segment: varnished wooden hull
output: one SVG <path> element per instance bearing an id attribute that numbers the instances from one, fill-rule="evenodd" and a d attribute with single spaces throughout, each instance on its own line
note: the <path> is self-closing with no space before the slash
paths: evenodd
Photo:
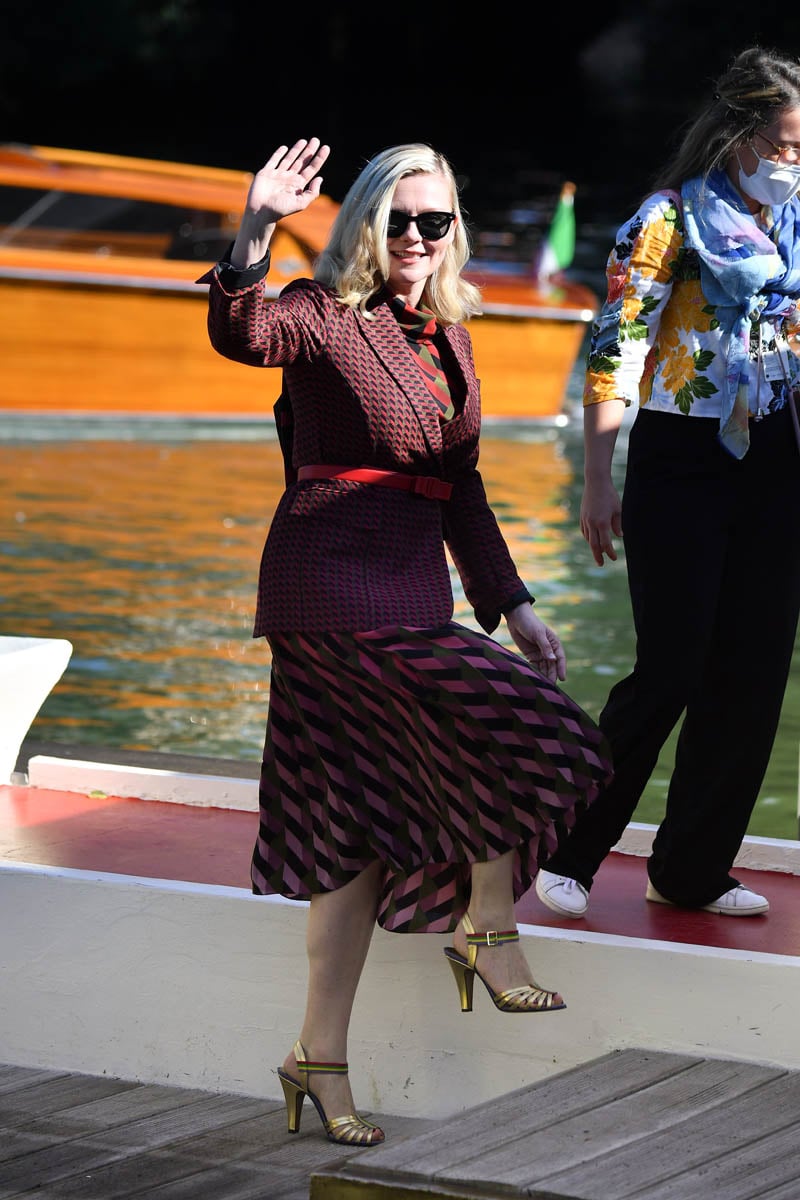
<path id="1" fill-rule="evenodd" d="M 109 413 L 149 413 L 236 416 L 271 415 L 271 407 L 280 390 L 280 372 L 272 367 L 259 371 L 222 358 L 210 347 L 205 322 L 206 292 L 198 286 L 196 295 L 133 288 L 68 286 L 42 282 L 0 279 L 0 327 L 4 330 L 3 369 L 0 375 L 0 410 Z M 542 319 L 519 319 L 486 315 L 470 322 L 485 416 L 548 419 L 561 411 L 569 377 L 586 329 L 582 323 Z"/>

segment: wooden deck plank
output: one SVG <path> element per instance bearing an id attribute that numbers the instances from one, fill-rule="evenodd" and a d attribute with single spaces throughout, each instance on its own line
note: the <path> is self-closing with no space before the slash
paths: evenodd
<path id="1" fill-rule="evenodd" d="M 276 1136 L 271 1137 L 259 1154 L 253 1157 L 253 1161 L 273 1170 L 279 1175 L 303 1172 L 307 1180 L 314 1172 L 333 1171 L 352 1158 L 377 1153 L 377 1147 L 354 1152 L 353 1147 L 337 1145 L 327 1140 L 319 1121 L 314 1113 L 314 1119 L 304 1124 L 299 1134 L 287 1136 L 285 1116 Z M 386 1134 L 388 1142 L 399 1144 L 425 1132 L 435 1123 L 419 1118 L 411 1118 L 388 1115 L 380 1117 L 380 1123 Z"/>
<path id="2" fill-rule="evenodd" d="M 31 1195 L 69 1200 L 119 1200 L 150 1197 L 203 1200 L 308 1200 L 310 1174 L 315 1168 L 335 1169 L 353 1153 L 352 1147 L 338 1147 L 326 1139 L 316 1114 L 308 1111 L 300 1134 L 289 1137 L 283 1102 L 93 1077 L 0 1064 L 7 1104 L 0 1114 L 0 1198 Z M 388 1135 L 397 1139 L 429 1129 L 430 1121 L 392 1116 L 382 1119 Z M 24 1112 L 13 1101 L 14 1086 L 25 1101 Z"/>
<path id="3" fill-rule="evenodd" d="M 308 1179 L 300 1178 L 296 1172 L 280 1173 L 270 1170 L 268 1174 L 246 1163 L 230 1168 L 223 1168 L 206 1171 L 178 1181 L 137 1193 L 137 1200 L 197 1200 L 308 1200 L 309 1190 Z"/>
<path id="4" fill-rule="evenodd" d="M 770 1186 L 783 1187 L 800 1178 L 800 1161 L 794 1152 L 800 1132 L 800 1073 L 741 1062 L 652 1053 L 653 1064 L 642 1063 L 642 1051 L 621 1051 L 504 1097 L 500 1106 L 516 1103 L 517 1116 L 505 1125 L 493 1118 L 497 1104 L 477 1106 L 462 1118 L 443 1122 L 437 1131 L 348 1161 L 339 1171 L 314 1175 L 312 1195 L 318 1200 L 367 1200 L 371 1185 L 378 1195 L 405 1200 L 418 1188 L 421 1197 L 447 1196 L 571 1197 L 575 1200 L 742 1200 L 762 1199 Z M 652 1080 L 635 1081 L 625 1090 L 625 1067 L 649 1066 Z M 598 1071 L 614 1074 L 614 1085 L 598 1090 L 595 1079 Z M 772 1156 L 763 1148 L 772 1141 Z M 800 1182 L 793 1199 L 800 1198 Z"/>
<path id="5" fill-rule="evenodd" d="M 27 1086 L 10 1094 L 0 1095 L 0 1122 L 9 1127 L 24 1126 L 32 1117 L 38 1119 L 44 1115 L 77 1108 L 137 1088 L 138 1084 L 106 1077 L 90 1077 L 71 1074 Z"/>
<path id="6" fill-rule="evenodd" d="M 157 1117 L 185 1106 L 207 1101 L 209 1093 L 194 1089 L 178 1089 L 164 1085 L 138 1084 L 131 1090 L 53 1112 L 45 1117 L 31 1119 L 24 1124 L 25 1131 L 32 1133 L 48 1132 L 51 1136 L 66 1138 L 87 1137 L 147 1119 Z"/>
<path id="7" fill-rule="evenodd" d="M 751 1104 L 750 1094 L 783 1073 L 769 1068 L 719 1060 L 698 1060 L 693 1066 L 599 1106 L 570 1117 L 548 1101 L 551 1123 L 545 1128 L 502 1143 L 497 1149 L 487 1148 L 465 1160 L 434 1172 L 435 1177 L 454 1181 L 467 1180 L 507 1184 L 524 1190 L 529 1186 L 543 1184 L 545 1163 L 547 1179 L 573 1164 L 577 1154 L 586 1158 L 585 1171 L 592 1172 L 597 1161 L 619 1148 L 627 1154 L 642 1152 L 648 1160 L 653 1139 L 661 1135 L 673 1142 L 673 1131 L 678 1123 L 694 1123 L 737 1098 Z"/>
<path id="8" fill-rule="evenodd" d="M 162 1086 L 0 1065 L 3 1105 L 0 1111 L 0 1199 L 38 1196 L 43 1200 L 300 1200 L 419 1200 L 429 1197 L 536 1200 L 797 1200 L 800 1195 L 800 1073 L 747 1063 L 631 1049 L 612 1053 L 444 1121 L 381 1117 L 389 1142 L 370 1151 L 328 1143 L 315 1113 L 307 1110 L 300 1134 L 288 1136 L 284 1107 L 275 1101 Z M 13 1104 L 15 1085 L 22 1108 Z"/>
<path id="9" fill-rule="evenodd" d="M 800 1195 L 800 1184 L 795 1178 L 783 1185 L 765 1190 L 758 1191 L 758 1200 L 797 1200 Z"/>
<path id="10" fill-rule="evenodd" d="M 506 1145 L 518 1137 L 532 1137 L 539 1129 L 548 1129 L 556 1119 L 578 1116 L 692 1067 L 697 1061 L 682 1054 L 660 1053 L 632 1049 L 612 1052 L 592 1061 L 501 1097 L 441 1123 L 427 1135 L 414 1138 L 413 1153 L 408 1143 L 397 1147 L 386 1144 L 375 1150 L 374 1163 L 387 1171 L 412 1169 L 412 1173 L 431 1176 L 475 1157 L 477 1144 L 482 1152 L 496 1144 Z"/>
<path id="11" fill-rule="evenodd" d="M 6 1162 L 3 1167 L 1 1196 L 17 1194 L 12 1189 L 20 1190 L 26 1178 L 35 1177 L 40 1188 L 81 1171 L 91 1172 L 127 1155 L 158 1149 L 170 1143 L 262 1113 L 274 1111 L 274 1104 L 245 1097 L 208 1095 L 203 1098 L 124 1125 L 116 1125 L 87 1137 L 65 1141 Z"/>
<path id="12" fill-rule="evenodd" d="M 671 1126 L 608 1153 L 578 1162 L 571 1168 L 555 1172 L 540 1170 L 536 1184 L 577 1197 L 590 1196 L 598 1178 L 602 1178 L 605 1191 L 604 1200 L 615 1200 L 639 1194 L 651 1199 L 658 1186 L 661 1196 L 676 1200 L 697 1196 L 698 1179 L 705 1180 L 710 1165 L 724 1156 L 738 1155 L 744 1148 L 755 1154 L 760 1141 L 788 1129 L 796 1134 L 800 1128 L 800 1072 L 792 1072 L 771 1080 L 732 1100 L 721 1102 L 711 1109 L 686 1118 L 679 1109 Z M 800 1180 L 800 1164 L 793 1153 L 793 1169 Z M 775 1178 L 776 1184 L 785 1182 L 784 1176 Z"/>
<path id="13" fill-rule="evenodd" d="M 795 1122 L 774 1134 L 755 1141 L 747 1140 L 746 1145 L 666 1181 L 655 1187 L 648 1184 L 644 1190 L 634 1194 L 642 1200 L 671 1200 L 700 1195 L 725 1196 L 725 1200 L 773 1200 L 773 1186 L 793 1188 L 789 1194 L 796 1200 L 800 1195 L 800 1162 L 797 1151 L 800 1134 L 800 1113 Z"/>
<path id="14" fill-rule="evenodd" d="M 80 1170 L 57 1182 L 58 1200 L 79 1197 L 83 1200 L 120 1200 L 127 1197 L 156 1194 L 168 1188 L 180 1196 L 184 1185 L 196 1196 L 266 1196 L 275 1169 L 256 1160 L 269 1137 L 266 1118 L 259 1115 L 197 1137 L 180 1138 L 155 1150 L 146 1149 L 122 1156 L 102 1165 Z M 97 1152 L 97 1138 L 75 1142 L 90 1156 Z M 297 1170 L 284 1175 L 297 1179 Z M 281 1136 L 286 1136 L 282 1127 Z"/>
<path id="15" fill-rule="evenodd" d="M 40 1083 L 51 1081 L 69 1074 L 69 1072 L 57 1072 L 49 1070 L 16 1066 L 8 1064 L 0 1064 L 0 1094 L 6 1091 L 20 1091 L 24 1087 L 33 1086 Z"/>
<path id="16" fill-rule="evenodd" d="M 8 1129 L 0 1121 L 0 1195 L 3 1195 L 2 1186 L 6 1178 L 6 1161 L 15 1159 L 19 1160 L 24 1156 L 30 1156 L 41 1150 L 45 1150 L 59 1141 L 47 1132 L 36 1134 Z"/>
<path id="17" fill-rule="evenodd" d="M 263 1150 L 269 1127 L 262 1114 L 195 1137 L 181 1138 L 154 1151 L 147 1149 L 116 1158 L 104 1165 L 91 1167 L 91 1194 L 110 1200 L 135 1194 L 141 1190 L 224 1166 L 249 1157 L 257 1157 Z M 58 1197 L 87 1196 L 86 1172 L 80 1171 L 71 1179 L 59 1180 Z M 87 1156 L 96 1156 L 98 1139 L 75 1138 L 72 1144 L 86 1150 Z M 279 1134 L 274 1120 L 272 1137 L 285 1136 L 285 1128 Z"/>

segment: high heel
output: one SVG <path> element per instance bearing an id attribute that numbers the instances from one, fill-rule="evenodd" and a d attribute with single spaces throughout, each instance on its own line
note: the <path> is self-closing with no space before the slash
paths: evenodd
<path id="1" fill-rule="evenodd" d="M 305 1087 L 293 1079 L 281 1068 L 277 1069 L 284 1093 L 288 1119 L 288 1132 L 295 1133 L 299 1131 L 303 1103 L 306 1095 L 311 1099 L 322 1122 L 329 1140 L 336 1143 L 366 1146 L 376 1145 L 384 1141 L 385 1135 L 381 1129 L 355 1114 L 328 1119 L 320 1101 L 308 1085 L 308 1076 L 312 1073 L 345 1075 L 349 1072 L 347 1063 L 330 1063 L 309 1061 L 299 1039 L 293 1049 L 298 1071 L 306 1075 Z"/>
<path id="2" fill-rule="evenodd" d="M 543 989 L 536 984 L 517 987 L 496 993 L 476 968 L 478 948 L 482 946 L 493 947 L 519 940 L 519 930 L 476 932 L 467 913 L 461 919 L 467 938 L 467 958 L 463 958 L 452 946 L 444 949 L 457 983 L 462 1012 L 472 1012 L 474 976 L 478 977 L 487 989 L 495 1006 L 501 1011 L 511 1013 L 526 1013 L 556 1011 L 566 1008 L 565 1002 L 555 1003 L 557 993 Z"/>

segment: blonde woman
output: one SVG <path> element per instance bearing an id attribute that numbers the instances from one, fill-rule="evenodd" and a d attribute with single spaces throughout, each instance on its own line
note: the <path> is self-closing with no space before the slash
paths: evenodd
<path id="1" fill-rule="evenodd" d="M 319 194 L 328 148 L 314 138 L 279 147 L 254 178 L 238 235 L 227 258 L 208 275 L 211 343 L 223 356 L 258 367 L 282 366 L 284 385 L 277 411 L 288 484 L 272 519 L 261 564 L 254 635 L 266 637 L 271 651 L 270 701 L 260 787 L 260 824 L 252 861 L 252 889 L 310 902 L 308 928 L 309 985 L 299 1038 L 279 1069 L 292 1132 L 298 1128 L 304 1098 L 311 1097 L 330 1139 L 366 1147 L 383 1141 L 383 1131 L 356 1114 L 347 1074 L 347 1036 L 354 998 L 376 921 L 389 931 L 454 933 L 446 954 L 456 979 L 462 1011 L 470 1011 L 476 975 L 499 1011 L 521 1015 L 563 1010 L 561 994 L 537 984 L 520 949 L 513 907 L 578 811 L 592 802 L 610 770 L 604 741 L 595 725 L 557 685 L 565 676 L 565 652 L 556 634 L 539 618 L 489 506 L 477 466 L 481 400 L 465 320 L 480 311 L 480 292 L 461 276 L 471 251 L 453 173 L 445 158 L 424 143 L 391 147 L 367 163 L 345 197 L 313 279 L 294 281 L 273 301 L 265 293 L 270 240 L 279 220 L 310 205 Z M 455 623 L 447 547 L 483 633 Z M 504 617 L 519 654 L 490 637 Z"/>

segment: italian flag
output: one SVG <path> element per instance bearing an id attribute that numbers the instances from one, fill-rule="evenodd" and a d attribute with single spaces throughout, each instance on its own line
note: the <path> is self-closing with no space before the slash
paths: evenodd
<path id="1" fill-rule="evenodd" d="M 538 252 L 535 264 L 535 273 L 538 281 L 545 281 L 554 275 L 568 268 L 573 260 L 575 248 L 575 227 L 574 202 L 575 184 L 567 181 L 562 186 L 547 235 Z"/>

